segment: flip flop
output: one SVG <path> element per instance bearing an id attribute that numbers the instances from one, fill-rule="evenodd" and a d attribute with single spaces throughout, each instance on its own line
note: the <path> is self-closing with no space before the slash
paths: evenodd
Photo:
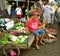
<path id="1" fill-rule="evenodd" d="M 41 48 L 37 46 L 38 47 L 35 46 L 35 48 L 38 50 Z"/>

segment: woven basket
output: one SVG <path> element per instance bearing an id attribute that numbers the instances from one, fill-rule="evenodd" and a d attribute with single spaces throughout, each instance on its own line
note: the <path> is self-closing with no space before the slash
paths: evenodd
<path id="1" fill-rule="evenodd" d="M 9 51 L 15 49 L 16 53 L 16 56 L 19 56 L 20 55 L 20 51 L 19 47 L 16 46 L 12 44 L 8 43 L 9 44 L 5 44 L 2 48 L 3 53 L 5 56 L 9 56 L 8 52 L 9 53 L 11 52 Z"/>
<path id="2" fill-rule="evenodd" d="M 44 37 L 46 38 L 43 38 L 43 41 L 46 43 L 51 43 L 56 41 L 57 40 L 55 36 L 50 34 L 49 34 Z"/>
<path id="3" fill-rule="evenodd" d="M 50 27 L 49 29 L 44 30 L 48 33 L 52 34 L 53 35 L 57 35 L 57 32 L 58 31 L 52 28 L 51 29 L 55 30 L 56 32 L 51 32 L 49 31 Z"/>

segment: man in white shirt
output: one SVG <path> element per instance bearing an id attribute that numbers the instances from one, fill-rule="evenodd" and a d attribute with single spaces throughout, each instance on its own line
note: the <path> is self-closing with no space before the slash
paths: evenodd
<path id="1" fill-rule="evenodd" d="M 20 6 L 19 5 L 16 9 L 16 14 L 19 20 L 22 16 L 22 10 Z"/>

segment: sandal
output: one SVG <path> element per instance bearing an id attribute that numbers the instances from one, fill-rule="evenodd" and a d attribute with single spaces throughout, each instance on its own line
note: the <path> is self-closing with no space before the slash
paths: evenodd
<path id="1" fill-rule="evenodd" d="M 35 46 L 35 47 L 38 51 L 40 48 L 39 46 Z"/>

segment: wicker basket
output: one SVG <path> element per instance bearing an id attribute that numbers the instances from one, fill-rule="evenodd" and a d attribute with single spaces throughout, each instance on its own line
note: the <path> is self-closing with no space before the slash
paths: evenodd
<path id="1" fill-rule="evenodd" d="M 10 53 L 11 50 L 15 50 L 16 54 L 16 56 L 19 56 L 20 54 L 20 49 L 16 46 L 12 44 L 5 44 L 2 48 L 3 54 L 6 56 L 11 56 L 7 53 Z"/>
<path id="2" fill-rule="evenodd" d="M 49 28 L 45 30 L 46 32 L 53 35 L 57 35 L 57 30 L 56 30 L 52 28 Z M 51 29 L 55 31 L 56 32 L 50 32 L 49 30 Z"/>
<path id="3" fill-rule="evenodd" d="M 46 35 L 44 39 L 43 37 L 43 41 L 46 43 L 51 43 L 56 41 L 57 40 L 55 36 L 50 34 L 49 33 L 47 37 Z"/>

